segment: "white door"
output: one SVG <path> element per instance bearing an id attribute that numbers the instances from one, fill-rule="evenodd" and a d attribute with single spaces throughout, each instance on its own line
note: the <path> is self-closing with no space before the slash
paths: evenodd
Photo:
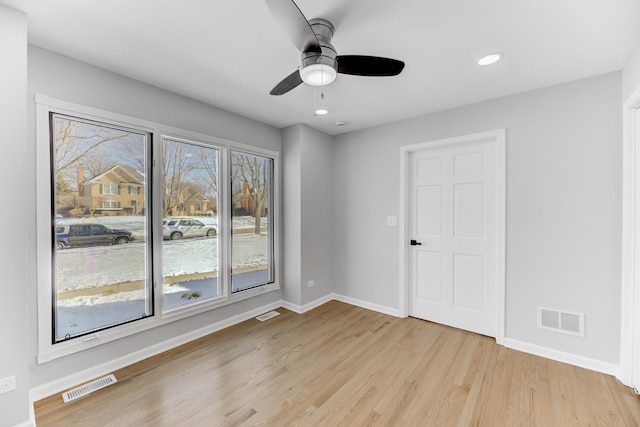
<path id="1" fill-rule="evenodd" d="M 490 336 L 497 337 L 498 311 L 498 285 L 504 283 L 500 277 L 505 265 L 500 259 L 503 254 L 502 237 L 503 217 L 500 213 L 504 195 L 501 172 L 504 146 L 500 146 L 497 138 L 469 138 L 462 138 L 410 152 L 408 178 L 409 193 L 408 202 L 408 233 L 412 241 L 409 252 L 409 296 L 409 315 Z"/>

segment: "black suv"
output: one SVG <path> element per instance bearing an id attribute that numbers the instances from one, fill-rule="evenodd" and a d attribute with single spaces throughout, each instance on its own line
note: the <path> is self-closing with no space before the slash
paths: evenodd
<path id="1" fill-rule="evenodd" d="M 61 249 L 72 247 L 125 244 L 136 239 L 134 234 L 128 230 L 112 229 L 100 224 L 74 224 L 70 225 L 56 225 L 56 248 Z"/>

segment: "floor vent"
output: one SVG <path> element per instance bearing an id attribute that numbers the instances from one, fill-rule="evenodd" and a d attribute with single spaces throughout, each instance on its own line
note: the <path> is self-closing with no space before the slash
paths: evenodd
<path id="1" fill-rule="evenodd" d="M 270 311 L 255 318 L 260 321 L 265 321 L 270 319 L 279 315 L 280 313 L 276 311 Z"/>
<path id="2" fill-rule="evenodd" d="M 116 378 L 112 373 L 111 375 L 101 378 L 69 391 L 62 394 L 63 400 L 65 404 L 71 401 L 79 398 L 89 394 L 100 389 L 104 388 L 117 382 Z"/>
<path id="3" fill-rule="evenodd" d="M 584 313 L 578 313 L 566 312 L 540 307 L 538 307 L 537 319 L 538 321 L 538 328 L 542 329 L 551 330 L 572 335 L 584 337 Z"/>

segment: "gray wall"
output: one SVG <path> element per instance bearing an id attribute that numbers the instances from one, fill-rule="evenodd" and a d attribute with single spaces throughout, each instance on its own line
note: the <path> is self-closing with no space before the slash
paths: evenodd
<path id="1" fill-rule="evenodd" d="M 301 126 L 302 143 L 301 148 L 302 192 L 301 223 L 301 250 L 302 258 L 301 265 L 302 305 L 307 304 L 332 292 L 334 280 L 333 276 L 332 255 L 334 250 L 332 230 L 335 219 L 332 215 L 332 196 L 333 168 L 332 164 L 333 142 L 332 137 L 305 126 Z M 307 287 L 309 280 L 314 280 L 316 286 L 312 288 Z"/>
<path id="2" fill-rule="evenodd" d="M 612 363 L 618 363 L 620 291 L 621 86 L 621 73 L 613 73 L 331 138 L 301 125 L 283 131 L 284 216 L 285 252 L 296 255 L 294 263 L 285 259 L 284 297 L 301 306 L 332 292 L 394 309 L 398 309 L 398 228 L 386 226 L 386 216 L 399 214 L 399 146 L 499 128 L 507 128 L 507 337 Z M 35 198 L 35 136 L 33 95 L 36 91 L 48 96 L 275 150 L 281 150 L 280 130 L 34 47 L 29 47 L 28 90 L 25 83 L 26 18 L 0 6 L 0 63 L 12 65 L 3 76 L 0 103 L 5 135 L 0 173 L 5 182 L 17 182 L 22 175 L 26 186 L 6 186 L 7 196 L 24 204 L 27 215 L 10 218 L 15 227 L 6 230 L 13 244 L 2 249 L 4 281 L 20 285 L 7 287 L 0 318 L 13 328 L 3 328 L 2 341 L 12 343 L 11 352 L 0 351 L 0 378 L 16 374 L 18 390 L 0 396 L 0 424 L 12 425 L 27 419 L 27 388 L 35 387 L 281 298 L 277 291 L 41 365 L 34 363 L 37 349 Z M 535 307 L 539 305 L 586 313 L 586 338 L 576 338 L 535 329 Z M 636 54 L 625 71 L 624 97 L 638 85 L 640 54 Z M 316 288 L 306 288 L 307 280 L 315 279 Z M 24 134 L 28 116 L 28 137 Z"/>
<path id="3" fill-rule="evenodd" d="M 26 135 L 27 131 L 27 109 L 25 93 L 27 86 L 27 18 L 24 14 L 0 5 L 0 62 L 1 66 L 0 93 L 0 126 L 2 133 L 0 164 L 0 181 L 4 183 L 3 188 L 4 199 L 18 209 L 0 208 L 0 222 L 4 224 L 2 233 L 5 244 L 0 246 L 0 257 L 2 268 L 2 296 L 0 300 L 0 346 L 0 379 L 15 376 L 16 390 L 0 395 L 0 426 L 12 426 L 29 420 L 28 394 L 30 383 L 27 361 L 30 332 L 28 325 L 30 320 L 27 316 L 28 302 L 26 242 L 25 235 L 28 226 L 32 226 L 24 215 L 27 196 L 24 183 L 26 179 L 27 157 Z"/>
<path id="4" fill-rule="evenodd" d="M 621 74 L 617 72 L 343 135 L 335 137 L 333 198 L 335 223 L 333 264 L 336 293 L 398 309 L 398 229 L 386 226 L 386 216 L 399 212 L 399 146 L 502 128 L 507 130 L 506 259 L 506 334 L 508 338 L 615 364 L 619 363 L 621 276 Z M 585 313 L 586 336 L 582 338 L 540 330 L 536 326 L 536 306 Z"/>
<path id="5" fill-rule="evenodd" d="M 334 220 L 332 216 L 332 194 L 333 170 L 332 163 L 333 141 L 332 137 L 303 125 L 295 125 L 283 131 L 284 194 L 285 250 L 285 285 L 283 291 L 284 299 L 297 305 L 302 306 L 330 294 L 333 290 L 332 253 L 333 249 L 332 232 Z M 315 286 L 310 288 L 307 283 L 313 279 Z"/>
<path id="6" fill-rule="evenodd" d="M 29 46 L 28 92 L 29 120 L 29 136 L 28 141 L 30 152 L 28 164 L 29 184 L 26 189 L 29 202 L 27 212 L 35 212 L 35 105 L 33 101 L 36 91 L 54 98 L 161 123 L 185 129 L 277 151 L 281 150 L 281 131 L 275 128 L 159 89 L 36 47 Z M 28 283 L 31 292 L 29 300 L 29 323 L 31 387 L 35 387 L 136 351 L 166 340 L 281 299 L 281 291 L 273 292 L 192 317 L 41 365 L 35 363 L 37 348 L 37 310 L 35 272 L 36 268 L 35 249 L 37 242 L 35 234 L 35 213 L 28 218 L 29 234 L 29 270 L 33 272 Z"/>
<path id="7" fill-rule="evenodd" d="M 625 66 L 623 72 L 623 100 L 627 100 L 637 88 L 640 88 L 640 43 Z"/>
<path id="8" fill-rule="evenodd" d="M 301 212 L 302 201 L 301 156 L 301 126 L 294 126 L 283 130 L 282 148 L 283 172 L 283 250 L 284 276 L 282 292 L 285 300 L 297 306 L 302 306 L 301 267 L 301 225 L 302 221 Z"/>

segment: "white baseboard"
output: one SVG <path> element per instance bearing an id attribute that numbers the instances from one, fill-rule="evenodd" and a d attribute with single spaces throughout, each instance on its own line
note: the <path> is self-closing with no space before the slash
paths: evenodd
<path id="1" fill-rule="evenodd" d="M 617 377 L 619 373 L 620 369 L 619 365 L 585 357 L 525 342 L 505 337 L 503 344 L 505 347 L 531 354 L 556 361 L 576 366 L 590 370 L 610 375 Z"/>
<path id="2" fill-rule="evenodd" d="M 282 307 L 294 312 L 298 314 L 303 314 L 328 302 L 334 299 L 334 294 L 329 294 L 313 301 L 302 306 L 291 303 L 287 301 L 282 300 L 281 305 Z"/>
<path id="3" fill-rule="evenodd" d="M 197 339 L 255 317 L 266 312 L 282 307 L 299 314 L 305 313 L 332 300 L 336 300 L 359 307 L 389 315 L 399 318 L 399 310 L 338 294 L 332 293 L 304 305 L 299 306 L 283 300 L 277 301 L 218 322 L 188 333 L 170 339 L 138 351 L 37 387 L 32 388 L 30 392 L 31 408 L 35 401 L 45 398 L 91 380 L 113 372 Z M 503 345 L 509 348 L 542 357 L 614 376 L 619 376 L 621 366 L 572 354 L 505 337 Z M 30 427 L 35 426 L 35 416 L 31 413 L 32 419 L 18 427 Z"/>
<path id="4" fill-rule="evenodd" d="M 188 333 L 175 337 L 113 360 L 30 389 L 30 399 L 32 404 L 36 401 L 53 395 L 91 380 L 108 374 L 143 360 L 223 329 L 234 325 L 280 307 L 286 308 L 298 314 L 302 314 L 332 300 L 336 300 L 367 309 L 398 317 L 398 310 L 364 301 L 332 293 L 304 305 L 299 306 L 283 300 L 277 301 L 253 310 L 248 311 Z"/>
<path id="5" fill-rule="evenodd" d="M 36 401 L 50 396 L 91 380 L 108 374 L 148 358 L 167 351 L 197 339 L 247 320 L 282 306 L 282 301 L 277 301 L 215 323 L 179 336 L 175 337 L 113 360 L 33 388 L 30 391 L 31 406 Z"/>
<path id="6" fill-rule="evenodd" d="M 334 293 L 335 294 L 331 294 L 332 299 L 370 310 L 378 312 L 396 317 L 400 317 L 400 313 L 398 309 L 393 308 L 376 304 L 366 301 L 357 299 Z"/>

